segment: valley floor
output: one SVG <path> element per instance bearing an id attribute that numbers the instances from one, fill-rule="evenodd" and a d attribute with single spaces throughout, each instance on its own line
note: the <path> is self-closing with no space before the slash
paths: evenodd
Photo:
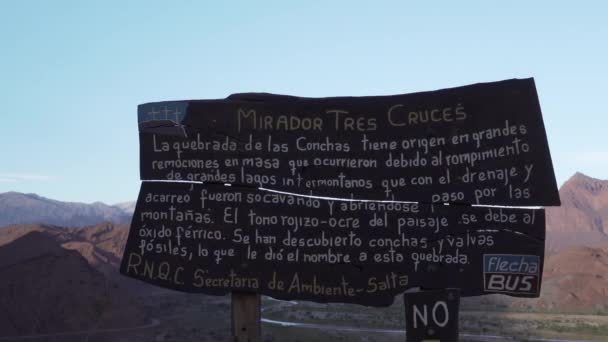
<path id="1" fill-rule="evenodd" d="M 267 321 L 263 323 L 263 342 L 351 341 L 355 342 L 404 342 L 404 321 L 402 307 L 397 304 L 387 308 L 371 308 L 354 305 L 340 304 L 327 305 L 308 302 L 288 302 L 264 298 L 262 315 Z M 138 299 L 146 306 L 149 322 L 159 322 L 144 329 L 93 333 L 70 336 L 46 337 L 27 341 L 70 342 L 170 342 L 230 341 L 230 297 L 220 297 L 184 294 L 175 292 L 160 291 Z M 461 341 L 606 341 L 608 337 L 608 316 L 474 311 L 462 311 L 460 315 Z M 276 322 L 305 323 L 305 326 L 285 326 Z"/>
<path id="2" fill-rule="evenodd" d="M 286 326 L 273 322 L 264 326 L 275 341 L 404 341 L 403 333 L 398 333 L 405 326 L 402 306 L 396 304 L 388 308 L 371 308 L 342 304 L 328 306 L 320 304 L 303 302 L 288 302 L 268 301 L 263 317 L 269 320 L 306 323 L 304 327 Z M 461 311 L 460 316 L 461 341 L 520 341 L 551 341 L 551 339 L 569 341 L 608 341 L 608 316 L 507 312 L 485 311 Z M 328 327 L 322 330 L 321 325 Z"/>

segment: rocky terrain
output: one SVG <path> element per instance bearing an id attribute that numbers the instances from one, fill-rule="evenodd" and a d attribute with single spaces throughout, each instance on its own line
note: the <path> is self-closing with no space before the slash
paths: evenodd
<path id="1" fill-rule="evenodd" d="M 125 292 L 95 268 L 77 251 L 63 248 L 58 240 L 61 235 L 50 235 L 41 230 L 31 230 L 11 241 L 0 246 L 0 319 L 0 336 L 58 332 L 90 329 L 96 326 L 113 327 L 135 326 L 144 322 L 145 317 Z"/>
<path id="2" fill-rule="evenodd" d="M 593 178 L 577 172 L 561 186 L 559 192 L 562 205 L 558 207 L 551 207 L 546 209 L 547 234 L 547 253 L 555 253 L 572 246 L 600 246 L 608 242 L 608 181 Z"/>
<path id="3" fill-rule="evenodd" d="M 161 289 L 120 275 L 118 269 L 128 232 L 128 225 L 103 222 L 95 225 L 74 228 L 43 224 L 8 225 L 0 229 L 0 341 L 4 336 L 44 335 L 35 341 L 56 341 L 67 342 L 84 340 L 91 342 L 122 341 L 126 342 L 181 341 L 228 341 L 229 327 L 229 298 L 194 295 Z"/>

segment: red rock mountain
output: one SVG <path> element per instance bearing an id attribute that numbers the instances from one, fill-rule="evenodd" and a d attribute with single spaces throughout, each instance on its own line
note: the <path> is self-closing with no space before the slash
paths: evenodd
<path id="1" fill-rule="evenodd" d="M 550 207 L 546 209 L 547 233 L 547 249 L 549 253 L 554 253 L 565 249 L 570 246 L 600 246 L 608 241 L 608 181 L 592 178 L 581 173 L 577 173 L 562 185 L 559 191 L 562 204 L 560 207 Z"/>
<path id="2" fill-rule="evenodd" d="M 117 224 L 109 222 L 103 222 L 93 225 L 75 228 L 69 228 L 46 224 L 26 224 L 10 225 L 0 228 L 0 246 L 9 243 L 18 238 L 31 232 L 41 232 L 52 238 L 65 249 L 77 251 L 90 265 L 113 281 L 129 287 L 136 282 L 131 279 L 120 276 L 118 270 L 129 231 L 129 225 L 125 224 Z"/>
<path id="3" fill-rule="evenodd" d="M 25 226 L 22 231 L 17 227 L 11 227 L 13 240 L 9 241 L 6 233 L 2 235 L 3 244 L 0 248 L 0 312 L 0 336 L 7 336 L 85 330 L 100 326 L 107 327 L 130 327 L 144 322 L 143 316 L 129 298 L 105 276 L 89 264 L 78 251 L 62 248 L 60 240 L 65 237 L 62 233 L 57 234 L 58 227 L 43 227 Z"/>

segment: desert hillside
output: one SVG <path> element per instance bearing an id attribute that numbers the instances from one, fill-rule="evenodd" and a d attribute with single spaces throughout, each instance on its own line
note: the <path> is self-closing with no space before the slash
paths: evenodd
<path id="1" fill-rule="evenodd" d="M 558 207 L 550 207 L 546 209 L 547 235 L 547 253 L 555 253 L 571 246 L 599 246 L 608 242 L 608 181 L 593 178 L 577 172 L 561 186 L 559 192 L 562 205 Z"/>
<path id="2" fill-rule="evenodd" d="M 0 302 L 3 309 L 0 319 L 0 336 L 4 336 L 84 330 L 99 326 L 110 327 L 123 327 L 136 326 L 144 321 L 144 315 L 130 299 L 128 295 L 120 290 L 100 272 L 93 268 L 79 252 L 62 248 L 56 237 L 41 231 L 32 230 L 10 242 L 0 246 Z"/>

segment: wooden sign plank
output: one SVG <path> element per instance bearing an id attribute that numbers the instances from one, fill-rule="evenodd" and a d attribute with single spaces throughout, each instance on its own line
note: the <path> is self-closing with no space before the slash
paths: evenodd
<path id="1" fill-rule="evenodd" d="M 559 198 L 540 108 L 533 79 L 519 79 L 426 92 L 391 96 L 315 98 L 304 98 L 266 94 L 238 94 L 222 100 L 202 100 L 152 103 L 139 105 L 141 180 L 166 180 L 199 181 L 258 187 L 307 195 L 376 200 L 395 200 L 428 203 L 458 203 L 521 206 L 559 205 Z"/>
<path id="2" fill-rule="evenodd" d="M 376 306 L 390 305 L 396 295 L 411 287 L 443 288 L 460 288 L 465 296 L 498 293 L 524 297 L 537 297 L 540 291 L 545 235 L 543 210 L 385 202 L 325 200 L 251 189 L 211 185 L 143 181 L 121 267 L 121 273 L 159 286 L 189 292 L 224 294 L 235 291 L 253 292 L 283 299 L 302 299 L 320 302 L 345 302 Z"/>

